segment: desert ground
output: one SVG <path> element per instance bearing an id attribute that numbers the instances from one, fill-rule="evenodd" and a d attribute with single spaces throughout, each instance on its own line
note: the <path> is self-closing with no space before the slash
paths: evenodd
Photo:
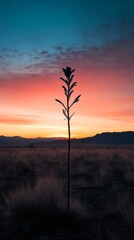
<path id="1" fill-rule="evenodd" d="M 0 148 L 0 239 L 3 240 L 61 240 L 74 239 L 83 240 L 134 240 L 134 150 L 133 146 L 86 146 L 72 147 L 71 152 L 71 198 L 70 213 L 67 217 L 66 207 L 67 173 L 67 149 L 64 147 L 50 147 L 43 148 Z"/>

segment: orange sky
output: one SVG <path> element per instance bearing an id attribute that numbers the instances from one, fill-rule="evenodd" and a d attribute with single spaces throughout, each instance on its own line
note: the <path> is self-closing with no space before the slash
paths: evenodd
<path id="1" fill-rule="evenodd" d="M 12 136 L 19 135 L 25 137 L 52 137 L 67 136 L 67 123 L 62 113 L 62 107 L 53 99 L 58 98 L 62 100 L 66 98 L 61 87 L 62 81 L 58 78 L 63 75 L 62 69 L 59 69 L 59 72 L 54 74 L 34 75 L 15 75 L 15 74 L 3 76 L 4 81 L 0 81 L 1 86 L 0 91 L 0 107 L 1 111 L 0 116 L 0 135 Z M 133 82 L 128 80 L 128 76 L 118 71 L 108 71 L 108 69 L 104 71 L 94 71 L 94 69 L 87 69 L 81 66 L 81 68 L 76 69 L 74 80 L 78 81 L 75 89 L 74 96 L 72 94 L 72 99 L 79 94 L 82 95 L 79 102 L 73 107 L 72 111 L 74 110 L 76 115 L 72 118 L 71 127 L 72 137 L 77 137 L 77 138 L 94 135 L 101 132 L 123 131 L 134 130 L 134 100 L 132 88 L 133 88 Z"/>

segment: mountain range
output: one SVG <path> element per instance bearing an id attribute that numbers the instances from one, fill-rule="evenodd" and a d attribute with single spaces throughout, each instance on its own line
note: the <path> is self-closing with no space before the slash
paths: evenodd
<path id="1" fill-rule="evenodd" d="M 129 131 L 125 132 L 106 132 L 99 134 L 94 135 L 96 136 L 83 138 L 77 139 L 71 139 L 71 143 L 73 146 L 88 145 L 134 145 L 134 131 Z M 63 146 L 67 145 L 67 139 L 65 138 L 25 138 L 18 136 L 10 137 L 4 136 L 0 136 L 0 147 L 38 147 L 57 146 Z"/>

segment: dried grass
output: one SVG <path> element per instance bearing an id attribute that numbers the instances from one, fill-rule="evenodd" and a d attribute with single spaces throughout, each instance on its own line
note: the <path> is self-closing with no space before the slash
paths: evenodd
<path id="1" fill-rule="evenodd" d="M 13 191 L 9 192 L 5 197 L 6 209 L 6 214 L 10 222 L 9 228 L 14 228 L 15 232 L 19 232 L 22 234 L 27 233 L 31 234 L 39 232 L 52 232 L 57 229 L 69 228 L 74 230 L 79 228 L 77 227 L 83 227 L 83 221 L 85 221 L 87 217 L 86 209 L 78 199 L 72 199 L 70 209 L 70 216 L 67 215 L 67 205 L 64 193 L 63 185 L 59 180 L 52 178 L 38 178 L 33 187 L 29 185 L 18 188 Z"/>

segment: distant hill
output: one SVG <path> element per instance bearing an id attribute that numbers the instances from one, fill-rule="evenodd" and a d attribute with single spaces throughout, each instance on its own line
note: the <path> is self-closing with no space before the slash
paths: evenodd
<path id="1" fill-rule="evenodd" d="M 0 147 L 30 147 L 39 146 L 43 144 L 47 143 L 47 144 L 54 141 L 61 141 L 65 139 L 66 138 L 25 138 L 17 136 L 9 137 L 4 136 L 0 136 Z"/>
<path id="2" fill-rule="evenodd" d="M 88 137 L 79 139 L 72 139 L 71 141 L 73 146 L 80 145 L 133 145 L 134 143 L 134 131 L 128 131 L 126 132 L 111 132 L 113 133 L 107 132 L 99 134 L 98 134 L 92 137 Z M 12 137 L 0 136 L 0 147 L 38 147 L 53 146 L 63 146 L 67 145 L 67 139 L 63 138 L 24 138 L 17 136 Z"/>
<path id="3" fill-rule="evenodd" d="M 109 133 L 111 132 L 106 132 L 99 134 L 96 135 L 92 137 L 89 137 L 81 139 L 80 140 L 81 143 L 94 144 L 101 145 L 105 144 L 105 145 L 109 144 L 107 145 L 130 145 L 134 144 L 134 131 L 129 131 L 127 132 L 115 132 Z"/>

